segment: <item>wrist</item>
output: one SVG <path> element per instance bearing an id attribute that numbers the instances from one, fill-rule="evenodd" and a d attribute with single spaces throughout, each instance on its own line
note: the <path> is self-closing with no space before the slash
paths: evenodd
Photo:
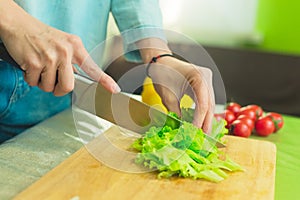
<path id="1" fill-rule="evenodd" d="M 149 73 L 149 69 L 151 65 L 157 62 L 159 62 L 157 61 L 165 57 L 169 57 L 173 58 L 176 57 L 172 54 L 168 53 L 163 53 L 165 54 L 160 54 L 154 57 L 152 57 L 152 58 L 148 63 L 146 67 L 146 75 L 149 77 L 151 77 Z"/>
<path id="2" fill-rule="evenodd" d="M 145 64 L 150 62 L 151 61 L 153 57 L 164 54 L 172 54 L 172 53 L 167 44 L 163 40 L 156 38 L 150 38 L 142 40 L 138 42 L 137 41 L 137 45 L 140 50 L 141 57 L 143 61 Z"/>
<path id="3" fill-rule="evenodd" d="M 144 53 L 141 53 L 141 56 L 144 63 L 147 64 L 151 62 L 152 61 L 153 63 L 153 59 L 157 58 L 158 61 L 158 59 L 160 60 L 166 57 L 160 58 L 159 59 L 160 55 L 164 55 L 167 54 L 172 55 L 172 52 L 170 51 L 165 50 L 151 49 L 143 49 L 145 50 L 141 50 L 139 51 Z"/>

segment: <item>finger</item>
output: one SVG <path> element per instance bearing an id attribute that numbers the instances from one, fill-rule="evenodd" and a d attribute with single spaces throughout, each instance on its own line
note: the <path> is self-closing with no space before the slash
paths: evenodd
<path id="1" fill-rule="evenodd" d="M 98 81 L 103 87 L 112 93 L 119 93 L 121 90 L 117 83 L 111 78 L 113 77 L 111 77 L 105 73 L 100 69 L 98 70 L 100 70 L 99 75 L 100 73 L 100 77 Z"/>
<path id="2" fill-rule="evenodd" d="M 83 71 L 93 79 L 102 85 L 103 85 L 104 88 L 113 93 L 117 93 L 121 91 L 120 87 L 118 85 L 110 76 L 103 72 L 100 68 L 93 60 L 86 51 L 85 49 L 82 50 L 77 52 L 82 52 L 78 54 L 74 54 L 74 57 L 76 61 L 76 65 L 77 63 Z"/>
<path id="3" fill-rule="evenodd" d="M 38 87 L 47 92 L 53 92 L 53 91 L 55 87 L 57 74 L 58 58 L 59 53 L 50 49 L 42 53 L 42 60 L 46 67 L 42 70 L 40 77 L 40 81 Z"/>
<path id="4" fill-rule="evenodd" d="M 172 92 L 167 88 L 165 88 L 158 92 L 160 94 L 162 101 L 162 102 L 166 107 L 168 111 L 174 112 L 180 117 L 181 117 L 180 102 L 179 98 Z"/>
<path id="5" fill-rule="evenodd" d="M 48 67 L 43 70 L 40 76 L 40 83 L 39 81 L 38 87 L 42 89 L 43 91 L 48 92 L 52 92 L 54 90 L 56 82 L 57 71 L 55 67 L 51 66 L 53 67 Z"/>
<path id="6" fill-rule="evenodd" d="M 40 78 L 40 75 L 43 68 L 38 67 L 34 66 L 29 66 L 27 69 L 27 66 L 22 66 L 22 69 L 25 69 L 24 76 L 24 80 L 31 86 L 37 86 L 39 82 Z"/>
<path id="7" fill-rule="evenodd" d="M 215 97 L 214 90 L 212 84 L 212 82 L 207 83 L 206 81 L 206 84 L 208 84 L 208 89 L 209 101 L 209 105 L 208 109 L 207 114 L 203 123 L 203 128 L 206 132 L 207 133 L 211 133 L 212 125 L 212 121 L 214 116 L 215 108 Z M 213 74 L 209 73 L 210 79 L 208 80 L 213 80 L 211 75 Z"/>
<path id="8" fill-rule="evenodd" d="M 55 87 L 53 92 L 55 96 L 62 96 L 72 91 L 74 87 L 74 79 L 73 68 L 71 63 L 70 63 L 66 65 L 62 65 L 58 67 L 57 76 L 57 83 Z"/>
<path id="9" fill-rule="evenodd" d="M 203 129 L 205 133 L 209 133 L 211 129 L 211 125 L 214 111 L 214 105 L 215 105 L 213 88 L 212 83 L 212 74 L 210 70 L 205 68 L 200 70 L 200 68 L 197 68 L 197 71 L 191 74 L 191 78 L 190 76 L 189 81 L 190 84 L 187 91 L 190 96 L 193 97 L 194 101 L 196 105 L 194 116 L 193 124 L 198 127 Z"/>
<path id="10" fill-rule="evenodd" d="M 198 127 L 201 128 L 203 128 L 203 124 L 205 119 L 208 112 L 209 106 L 209 99 L 208 90 L 203 83 L 203 79 L 202 81 L 192 86 L 194 93 L 194 100 L 196 105 L 195 110 L 193 124 Z"/>
<path id="11" fill-rule="evenodd" d="M 212 122 L 214 114 L 214 106 L 215 108 L 214 104 L 212 104 L 210 105 L 205 118 L 203 122 L 202 128 L 205 133 L 210 134 L 211 132 L 212 126 Z"/>

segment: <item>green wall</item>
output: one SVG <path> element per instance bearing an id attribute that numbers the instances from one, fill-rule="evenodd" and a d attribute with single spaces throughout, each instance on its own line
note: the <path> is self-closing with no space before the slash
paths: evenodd
<path id="1" fill-rule="evenodd" d="M 282 53 L 295 54 L 300 54 L 300 0 L 259 0 L 257 15 L 256 27 L 257 31 L 263 34 L 264 40 L 262 44 L 257 47 L 260 49 L 278 52 Z"/>

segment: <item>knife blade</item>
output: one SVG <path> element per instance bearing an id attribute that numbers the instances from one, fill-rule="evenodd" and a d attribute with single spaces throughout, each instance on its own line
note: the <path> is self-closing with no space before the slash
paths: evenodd
<path id="1" fill-rule="evenodd" d="M 163 112 L 155 108 L 135 99 L 124 93 L 113 94 L 109 92 L 105 89 L 99 84 L 92 80 L 84 76 L 79 74 L 75 74 L 75 88 L 73 92 L 74 98 L 73 105 L 79 108 L 89 112 L 114 124 L 137 133 L 143 134 L 152 126 L 160 127 L 167 125 L 174 129 L 179 127 L 183 122 L 176 118 L 166 114 Z M 218 141 L 206 134 L 206 139 L 215 144 L 218 148 L 225 147 L 225 145 Z"/>

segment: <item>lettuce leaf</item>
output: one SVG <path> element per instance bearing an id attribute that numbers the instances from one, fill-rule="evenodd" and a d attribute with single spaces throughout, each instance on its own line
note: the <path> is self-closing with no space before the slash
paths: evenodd
<path id="1" fill-rule="evenodd" d="M 243 171 L 243 168 L 232 160 L 227 156 L 225 160 L 220 158 L 223 153 L 211 142 L 205 139 L 205 133 L 200 129 L 196 127 L 190 122 L 184 121 L 179 128 L 173 129 L 169 126 L 159 127 L 152 127 L 140 138 L 135 141 L 131 146 L 139 152 L 136 159 L 136 163 L 147 167 L 151 169 L 156 169 L 159 171 L 158 178 L 166 178 L 176 176 L 197 179 L 204 179 L 209 181 L 218 182 L 223 180 L 228 177 L 227 171 Z M 218 121 L 213 120 L 211 136 L 220 141 L 224 135 L 228 132 L 225 127 L 226 123 L 225 120 Z M 183 118 L 187 116 L 192 117 L 193 115 L 190 110 L 186 110 L 185 114 L 183 113 Z"/>

